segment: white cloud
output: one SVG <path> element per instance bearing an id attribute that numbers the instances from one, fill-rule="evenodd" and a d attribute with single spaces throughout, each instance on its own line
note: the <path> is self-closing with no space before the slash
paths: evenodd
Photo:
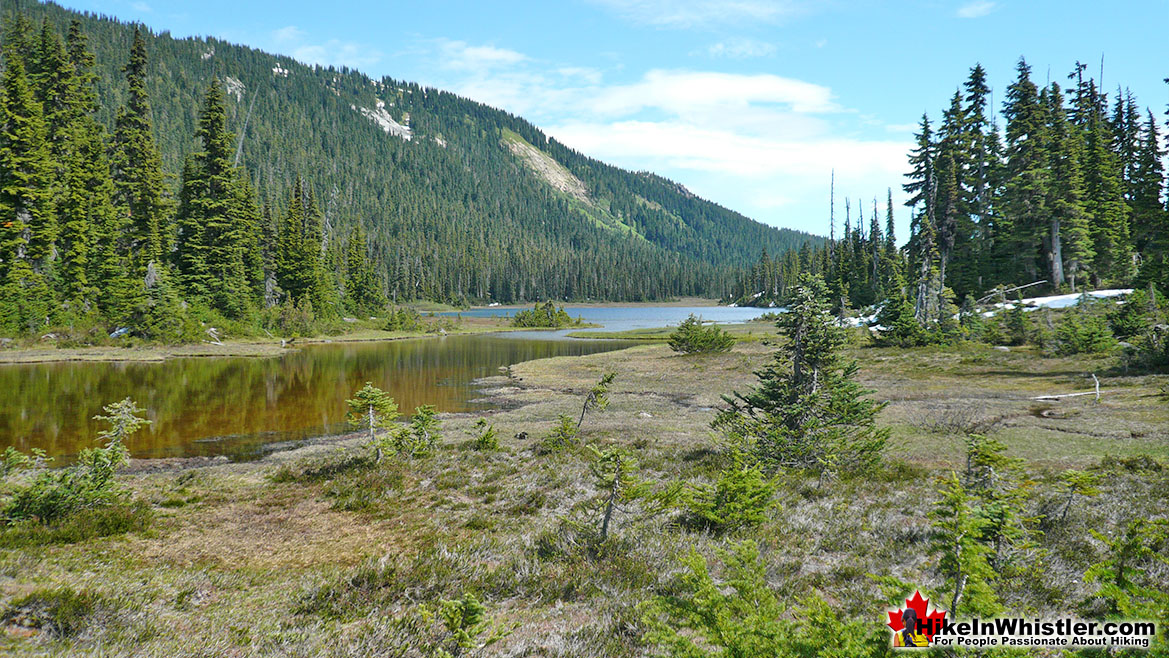
<path id="1" fill-rule="evenodd" d="M 682 121 L 645 121 L 631 120 L 614 122 L 573 122 L 552 126 L 547 129 L 563 142 L 588 154 L 603 158 L 653 160 L 672 167 L 710 173 L 730 174 L 746 179 L 773 180 L 777 177 L 798 178 L 825 176 L 835 167 L 839 175 L 856 178 L 895 171 L 899 176 L 905 164 L 906 143 L 899 141 L 862 141 L 840 137 L 829 137 L 809 140 L 782 136 L 763 138 L 739 134 L 718 126 L 701 126 Z M 794 191 L 788 190 L 778 196 L 790 196 Z"/>
<path id="2" fill-rule="evenodd" d="M 487 45 L 474 46 L 459 40 L 438 39 L 440 63 L 446 68 L 460 70 L 474 71 L 500 67 L 513 66 L 527 60 L 526 56 L 516 51 Z"/>
<path id="3" fill-rule="evenodd" d="M 600 70 L 590 67 L 560 67 L 555 71 L 566 79 L 575 79 L 590 85 L 596 85 L 601 82 L 603 75 Z"/>
<path id="4" fill-rule="evenodd" d="M 134 2 L 131 4 L 131 8 L 137 11 L 145 13 L 149 13 L 153 12 L 153 8 L 149 3 L 138 1 L 140 2 Z"/>
<path id="5" fill-rule="evenodd" d="M 304 31 L 294 25 L 290 25 L 273 31 L 272 37 L 276 42 L 280 43 L 299 42 L 304 40 L 307 35 Z"/>
<path id="6" fill-rule="evenodd" d="M 699 28 L 730 24 L 756 23 L 760 22 L 773 23 L 799 12 L 802 4 L 796 0 L 591 0 L 596 4 L 606 7 L 635 22 L 659 27 L 680 28 Z"/>
<path id="7" fill-rule="evenodd" d="M 689 114 L 714 108 L 729 110 L 759 105 L 774 106 L 785 106 L 798 113 L 815 113 L 836 112 L 842 110 L 832 99 L 831 89 L 823 86 L 770 74 L 741 74 L 717 72 L 697 72 L 681 70 L 651 70 L 637 83 L 605 87 L 589 100 L 589 106 L 595 112 L 611 115 L 628 115 L 647 109 L 657 109 L 676 114 Z"/>
<path id="8" fill-rule="evenodd" d="M 721 41 L 708 46 L 707 53 L 713 57 L 723 57 L 737 59 L 764 57 L 775 53 L 776 48 L 773 44 L 746 38 L 738 38 Z"/>
<path id="9" fill-rule="evenodd" d="M 555 138 L 588 155 L 631 169 L 654 171 L 681 183 L 697 193 L 762 221 L 825 233 L 819 210 L 826 205 L 828 176 L 835 168 L 839 191 L 883 196 L 886 186 L 897 186 L 906 167 L 905 155 L 912 145 L 904 126 L 886 126 L 887 138 L 859 137 L 872 129 L 860 113 L 841 105 L 828 86 L 773 74 L 746 74 L 699 70 L 656 69 L 618 83 L 609 78 L 624 74 L 615 67 L 601 69 L 546 62 L 501 48 L 432 39 L 428 43 L 438 79 L 428 82 L 530 119 Z M 477 58 L 478 68 L 471 67 L 465 54 L 491 52 L 490 56 Z"/>
<path id="10" fill-rule="evenodd" d="M 318 43 L 309 43 L 309 33 L 294 25 L 289 25 L 272 31 L 269 35 L 269 40 L 279 51 L 288 53 L 294 58 L 304 63 L 326 66 L 346 66 L 352 68 L 371 67 L 382 59 L 382 53 L 376 49 L 357 42 L 333 39 Z"/>
<path id="11" fill-rule="evenodd" d="M 979 18 L 988 15 L 997 8 L 997 3 L 990 0 L 977 0 L 964 5 L 958 9 L 956 15 L 961 18 Z"/>
<path id="12" fill-rule="evenodd" d="M 292 56 L 303 63 L 338 66 L 347 66 L 351 68 L 367 67 L 377 63 L 381 58 L 381 52 L 358 43 L 333 39 L 320 44 L 308 44 L 295 47 L 292 51 Z"/>

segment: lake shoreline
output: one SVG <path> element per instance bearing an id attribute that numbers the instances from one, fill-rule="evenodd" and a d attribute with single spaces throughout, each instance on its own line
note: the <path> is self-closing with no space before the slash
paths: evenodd
<path id="1" fill-rule="evenodd" d="M 72 348 L 60 348 L 53 346 L 35 346 L 0 349 L 0 366 L 62 362 L 160 362 L 177 358 L 207 358 L 240 357 L 268 358 L 281 356 L 295 350 L 300 346 L 339 343 L 385 342 L 403 340 L 506 332 L 532 329 L 516 328 L 509 325 L 480 322 L 473 325 L 443 333 L 428 332 L 414 333 L 394 332 L 363 329 L 335 336 L 300 337 L 284 344 L 280 339 L 263 339 L 251 338 L 223 341 L 219 344 L 209 342 L 174 345 L 144 345 L 129 347 L 103 346 L 91 346 Z"/>
<path id="2" fill-rule="evenodd" d="M 666 301 L 652 302 L 607 302 L 603 301 L 583 302 L 566 302 L 554 301 L 557 306 L 562 306 L 566 308 L 598 308 L 602 307 L 619 308 L 653 307 L 668 308 L 705 307 L 717 308 L 725 306 L 717 299 L 694 297 L 686 297 Z M 478 305 L 471 305 L 468 310 L 515 310 L 532 308 L 533 303 L 523 303 L 521 304 Z M 457 313 L 458 308 L 448 312 Z"/>

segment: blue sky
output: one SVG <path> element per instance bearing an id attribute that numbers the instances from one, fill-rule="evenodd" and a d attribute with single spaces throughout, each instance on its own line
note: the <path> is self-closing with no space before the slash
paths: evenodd
<path id="1" fill-rule="evenodd" d="M 1027 57 L 1038 83 L 1064 80 L 1078 59 L 1098 77 L 1102 55 L 1104 88 L 1128 87 L 1161 118 L 1169 101 L 1169 88 L 1160 81 L 1169 75 L 1169 0 L 1137 0 L 1115 3 L 1092 0 L 909 0 L 898 2 L 871 0 L 628 0 L 341 2 L 269 1 L 75 0 L 63 5 L 143 22 L 177 36 L 210 35 L 321 64 L 347 65 L 377 77 L 387 75 L 450 90 L 521 115 L 583 153 L 632 169 L 648 169 L 673 179 L 699 194 L 766 223 L 826 234 L 830 170 L 835 169 L 839 214 L 846 194 L 869 205 L 892 186 L 897 201 L 915 124 L 924 110 L 935 118 L 976 61 L 988 69 L 998 108 L 1020 55 Z M 898 208 L 899 237 L 905 238 L 909 213 Z"/>

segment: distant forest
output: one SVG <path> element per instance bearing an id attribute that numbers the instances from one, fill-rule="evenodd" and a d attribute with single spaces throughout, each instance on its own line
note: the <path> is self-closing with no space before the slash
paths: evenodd
<path id="1" fill-rule="evenodd" d="M 844 202 L 843 230 L 818 249 L 808 246 L 773 257 L 767 254 L 741 273 L 729 299 L 762 306 L 780 302 L 801 270 L 824 274 L 837 307 L 858 309 L 905 297 L 923 326 L 946 324 L 955 307 L 968 307 L 995 288 L 1006 289 L 1032 284 L 1027 293 L 1072 292 L 1103 286 L 1153 287 L 1169 295 L 1169 208 L 1166 204 L 1165 150 L 1159 142 L 1157 113 L 1141 106 L 1128 90 L 1118 88 L 1112 97 L 1102 91 L 1079 63 L 1070 72 L 1066 88 L 1054 81 L 1040 89 L 1032 79 L 1030 66 L 1021 59 L 998 116 L 988 104 L 990 93 L 983 67 L 976 64 L 937 122 L 922 116 L 904 190 L 910 194 L 911 232 L 904 248 L 895 247 L 892 199 L 872 203 L 870 217 L 862 203 Z"/>
<path id="2" fill-rule="evenodd" d="M 378 81 L 346 68 L 316 67 L 213 39 L 173 39 L 138 26 L 25 0 L 4 2 L 2 42 L 3 95 L 0 99 L 0 286 L 0 328 L 5 335 L 31 334 L 61 325 L 102 324 L 157 340 L 178 335 L 157 323 L 217 319 L 267 327 L 292 312 L 325 318 L 369 312 L 389 303 L 423 299 L 453 303 L 561 299 L 650 300 L 682 295 L 727 296 L 740 269 L 754 261 L 763 248 L 775 254 L 824 241 L 812 235 L 770 227 L 692 195 L 679 185 L 651 174 L 628 172 L 583 156 L 548 137 L 522 119 L 449 93 L 387 78 Z M 562 193 L 532 173 L 505 145 L 504 136 L 525 141 L 557 161 L 584 184 L 584 198 Z"/>

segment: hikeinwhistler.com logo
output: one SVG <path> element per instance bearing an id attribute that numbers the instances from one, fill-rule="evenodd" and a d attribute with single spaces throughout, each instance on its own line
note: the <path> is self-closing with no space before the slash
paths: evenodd
<path id="1" fill-rule="evenodd" d="M 895 648 L 945 647 L 1004 648 L 1033 647 L 1083 647 L 1148 648 L 1156 637 L 1157 627 L 1156 622 L 1144 620 L 1087 620 L 1070 617 L 1032 618 L 1004 616 L 987 619 L 974 618 L 961 620 L 951 618 L 947 611 L 936 608 L 916 590 L 912 597 L 905 598 L 905 607 L 887 611 L 888 619 L 886 623 L 893 633 L 892 643 Z"/>

